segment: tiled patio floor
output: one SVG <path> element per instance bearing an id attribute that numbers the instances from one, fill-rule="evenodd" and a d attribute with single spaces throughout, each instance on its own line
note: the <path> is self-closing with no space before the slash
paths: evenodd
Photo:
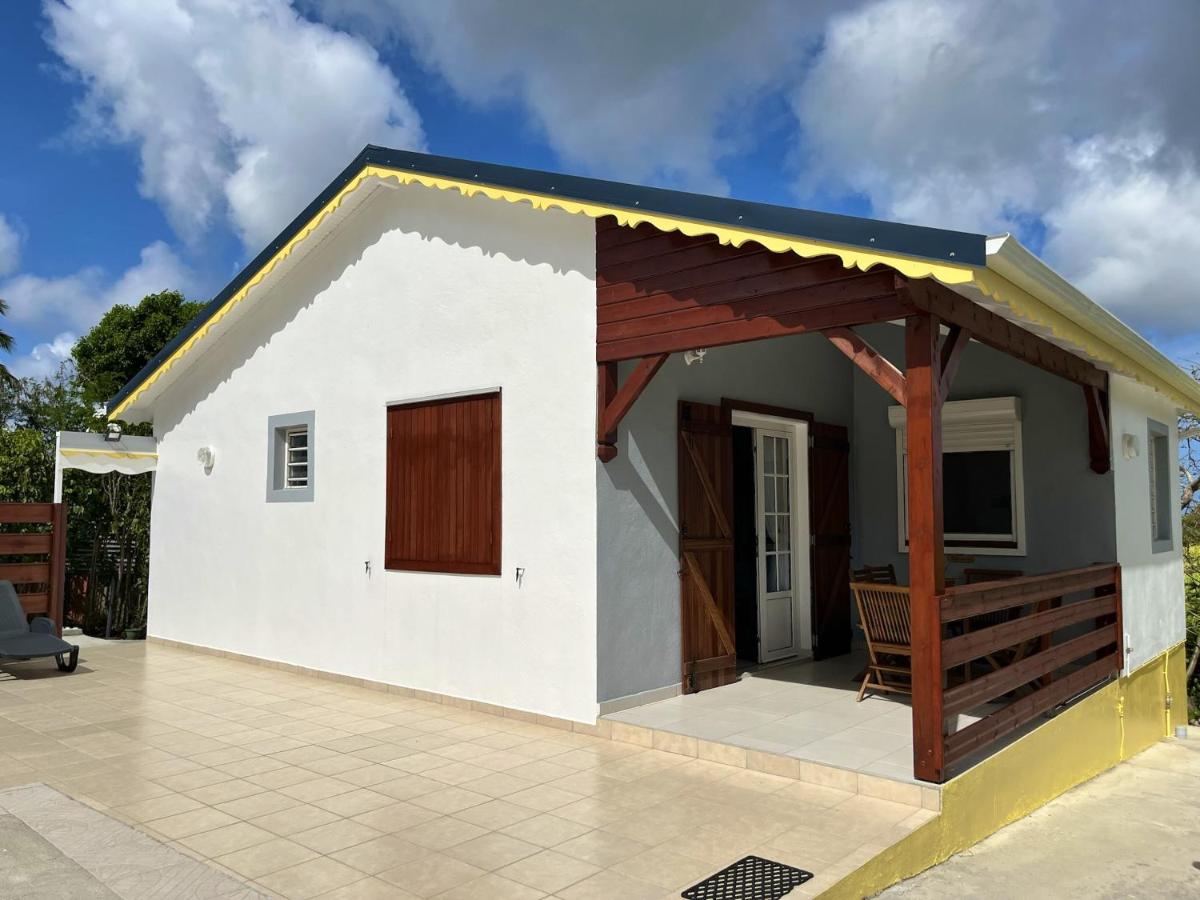
<path id="1" fill-rule="evenodd" d="M 814 871 L 818 877 L 793 893 L 813 896 L 935 814 L 906 805 L 447 705 L 144 642 L 103 644 L 82 639 L 81 664 L 72 676 L 37 661 L 4 667 L 0 675 L 0 787 L 43 782 L 249 882 L 257 889 L 283 897 L 504 898 L 667 898 L 750 852 Z"/>
<path id="2" fill-rule="evenodd" d="M 703 739 L 778 754 L 914 784 L 910 702 L 906 696 L 870 694 L 861 703 L 855 702 L 860 681 L 854 677 L 866 667 L 866 651 L 857 652 L 821 662 L 803 661 L 760 668 L 745 673 L 738 682 L 695 694 L 680 696 L 609 714 L 604 718 Z M 976 716 L 959 716 L 959 728 L 977 720 Z"/>

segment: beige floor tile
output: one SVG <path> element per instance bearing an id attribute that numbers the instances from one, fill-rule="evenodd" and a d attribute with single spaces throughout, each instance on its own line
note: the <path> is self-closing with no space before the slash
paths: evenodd
<path id="1" fill-rule="evenodd" d="M 411 842 L 430 849 L 439 851 L 487 833 L 486 829 L 461 820 L 455 817 L 445 816 L 399 832 L 400 836 Z"/>
<path id="2" fill-rule="evenodd" d="M 365 878 L 321 895 L 319 900 L 419 900 L 416 896 L 395 885 L 377 878 Z"/>
<path id="3" fill-rule="evenodd" d="M 213 858 L 272 840 L 275 836 L 270 832 L 246 822 L 237 822 L 233 824 L 180 839 L 180 843 L 207 858 Z"/>
<path id="4" fill-rule="evenodd" d="M 368 764 L 340 773 L 337 777 L 341 780 L 360 787 L 369 787 L 386 782 L 397 780 L 397 771 L 390 767 L 379 764 Z"/>
<path id="5" fill-rule="evenodd" d="M 593 830 L 588 826 L 550 814 L 544 813 L 515 822 L 500 828 L 504 833 L 532 843 L 544 848 L 552 847 Z"/>
<path id="6" fill-rule="evenodd" d="M 419 859 L 383 871 L 377 877 L 397 885 L 416 896 L 424 898 L 438 895 L 483 876 L 484 871 L 454 858 L 437 853 L 433 853 Z"/>
<path id="7" fill-rule="evenodd" d="M 150 821 L 145 823 L 156 832 L 170 839 L 176 840 L 232 824 L 239 821 L 232 816 L 212 808 L 204 807 L 198 809 Z"/>
<path id="8" fill-rule="evenodd" d="M 216 808 L 240 819 L 247 820 L 303 805 L 297 799 L 272 791 L 265 791 L 250 796 L 217 804 Z"/>
<path id="9" fill-rule="evenodd" d="M 281 768 L 245 776 L 245 780 L 267 789 L 275 790 L 322 778 L 319 774 L 298 766 L 285 765 Z"/>
<path id="10" fill-rule="evenodd" d="M 599 871 L 599 867 L 577 858 L 560 853 L 554 850 L 544 850 L 499 869 L 498 875 L 548 893 L 557 893 Z"/>
<path id="11" fill-rule="evenodd" d="M 269 841 L 217 857 L 215 861 L 247 878 L 254 879 L 317 857 L 317 852 L 283 838 L 275 838 Z"/>
<path id="12" fill-rule="evenodd" d="M 601 830 L 595 830 L 560 843 L 555 847 L 557 851 L 602 867 L 610 867 L 624 859 L 650 849 L 647 844 L 618 834 Z"/>
<path id="13" fill-rule="evenodd" d="M 488 871 L 495 870 L 541 851 L 541 847 L 502 833 L 493 832 L 458 844 L 445 850 L 446 854 Z"/>
<path id="14" fill-rule="evenodd" d="M 428 855 L 433 851 L 407 841 L 396 835 L 385 835 L 330 854 L 332 858 L 368 874 L 374 875 L 400 864 L 411 862 Z"/>
<path id="15" fill-rule="evenodd" d="M 230 780 L 234 777 L 219 770 L 208 768 L 201 768 L 178 774 L 157 778 L 158 783 L 174 791 L 184 792 Z"/>
<path id="16" fill-rule="evenodd" d="M 384 833 L 398 832 L 440 817 L 438 813 L 404 802 L 397 802 L 387 806 L 354 816 L 354 820 Z M 459 817 L 464 817 L 460 812 Z M 485 825 L 480 822 L 475 824 Z"/>
<path id="17" fill-rule="evenodd" d="M 439 895 L 439 900 L 534 900 L 547 896 L 544 892 L 504 878 L 493 873 L 463 884 Z"/>
<path id="18" fill-rule="evenodd" d="M 290 839 L 323 854 L 329 854 L 362 843 L 380 836 L 380 832 L 363 824 L 347 819 L 341 819 L 290 835 Z"/>
<path id="19" fill-rule="evenodd" d="M 498 830 L 539 815 L 535 810 L 498 799 L 454 813 L 455 817 L 492 830 Z"/>
<path id="20" fill-rule="evenodd" d="M 618 897 L 622 900 L 661 900 L 663 892 L 660 887 L 640 882 L 607 869 L 558 892 L 558 896 L 565 900 L 607 900 Z"/>
<path id="21" fill-rule="evenodd" d="M 409 800 L 445 789 L 445 785 L 432 779 L 426 778 L 420 775 L 406 775 L 398 778 L 393 777 L 391 780 L 374 784 L 370 789 L 383 794 L 397 800 Z"/>
<path id="22" fill-rule="evenodd" d="M 281 836 L 286 836 L 335 821 L 340 818 L 334 814 L 311 805 L 304 804 L 254 818 L 250 822 Z"/>
<path id="23" fill-rule="evenodd" d="M 115 813 L 132 822 L 144 822 L 198 809 L 204 804 L 183 794 L 171 793 L 161 796 L 114 808 Z"/>
<path id="24" fill-rule="evenodd" d="M 448 787 L 412 798 L 410 802 L 427 809 L 446 814 L 451 814 L 487 802 L 492 799 L 486 795 L 478 793 L 457 787 Z"/>
<path id="25" fill-rule="evenodd" d="M 391 805 L 395 802 L 395 798 L 366 789 L 358 789 L 327 798 L 310 801 L 312 804 L 341 816 L 349 817 Z"/>
<path id="26" fill-rule="evenodd" d="M 542 784 L 531 788 L 508 795 L 505 799 L 510 802 L 544 812 L 550 812 L 582 799 L 582 796 L 547 784 Z"/>
<path id="27" fill-rule="evenodd" d="M 278 788 L 279 792 L 307 803 L 340 795 L 355 790 L 354 786 L 348 783 L 332 777 L 320 776 L 314 779 Z"/>
<path id="28" fill-rule="evenodd" d="M 503 797 L 535 787 L 534 783 L 525 779 L 502 772 L 489 772 L 483 776 L 467 781 L 460 785 L 466 789 L 497 798 Z"/>
<path id="29" fill-rule="evenodd" d="M 216 805 L 226 802 L 262 793 L 267 789 L 239 778 L 226 781 L 186 791 L 187 795 L 207 805 Z"/>
<path id="30" fill-rule="evenodd" d="M 262 877 L 258 880 L 266 887 L 293 900 L 306 900 L 365 879 L 364 873 L 329 858 L 319 857 Z"/>
<path id="31" fill-rule="evenodd" d="M 710 864 L 663 847 L 657 847 L 621 861 L 612 866 L 611 870 L 639 881 L 665 888 L 669 888 L 685 882 L 690 883 L 698 882 L 713 872 Z"/>

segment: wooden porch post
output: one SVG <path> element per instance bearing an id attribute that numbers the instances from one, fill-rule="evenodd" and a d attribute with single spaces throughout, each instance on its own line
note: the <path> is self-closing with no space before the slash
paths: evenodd
<path id="1" fill-rule="evenodd" d="M 944 591 L 944 550 L 943 545 L 941 384 L 938 319 L 928 313 L 906 319 L 908 528 L 911 606 L 914 772 L 917 779 L 941 783 L 944 779 L 944 731 L 940 597 Z"/>

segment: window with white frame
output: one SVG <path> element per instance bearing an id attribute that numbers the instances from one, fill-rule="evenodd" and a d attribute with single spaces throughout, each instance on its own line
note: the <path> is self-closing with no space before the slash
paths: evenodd
<path id="1" fill-rule="evenodd" d="M 951 402 L 944 403 L 942 422 L 943 476 L 943 519 L 945 547 L 981 554 L 1024 555 L 1025 547 L 1020 401 L 1016 397 Z M 896 431 L 896 450 L 899 547 L 902 553 L 908 550 L 908 507 L 905 408 L 889 408 L 889 422 Z"/>
<path id="2" fill-rule="evenodd" d="M 315 472 L 315 411 L 269 416 L 267 436 L 267 491 L 266 498 L 268 502 L 301 502 L 314 500 Z"/>
<path id="3" fill-rule="evenodd" d="M 1149 491 L 1152 552 L 1165 552 L 1173 549 L 1172 527 L 1173 507 L 1171 500 L 1173 469 L 1171 463 L 1170 434 L 1168 426 L 1153 420 L 1148 420 L 1148 439 Z"/>

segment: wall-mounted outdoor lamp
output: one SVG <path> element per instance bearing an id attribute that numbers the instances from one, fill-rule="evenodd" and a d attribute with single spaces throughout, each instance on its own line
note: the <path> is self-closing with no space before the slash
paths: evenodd
<path id="1" fill-rule="evenodd" d="M 1138 440 L 1136 435 L 1128 433 L 1123 433 L 1121 440 L 1122 455 L 1124 459 L 1129 460 L 1136 458 L 1139 454 Z"/>
<path id="2" fill-rule="evenodd" d="M 204 468 L 206 474 L 210 474 L 215 463 L 215 450 L 210 446 L 205 446 L 198 449 L 196 455 L 197 459 Z"/>
<path id="3" fill-rule="evenodd" d="M 706 348 L 699 348 L 685 351 L 683 357 L 686 365 L 690 366 L 694 363 L 702 363 L 707 352 Z"/>

